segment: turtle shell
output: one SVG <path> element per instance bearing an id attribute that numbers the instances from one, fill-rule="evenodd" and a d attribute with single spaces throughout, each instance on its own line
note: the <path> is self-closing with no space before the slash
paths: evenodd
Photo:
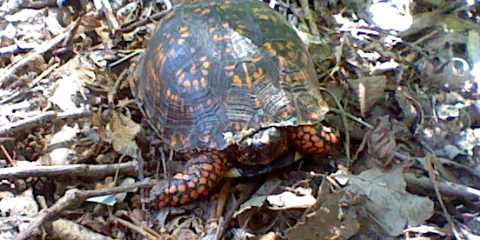
<path id="1" fill-rule="evenodd" d="M 160 22 L 151 39 L 145 54 L 137 69 L 136 75 L 131 83 L 134 95 L 157 130 L 163 140 L 177 152 L 188 152 L 193 150 L 224 149 L 260 129 L 276 126 L 293 126 L 313 124 L 320 122 L 328 109 L 319 92 L 319 86 L 311 58 L 302 41 L 282 16 L 258 0 L 212 0 L 208 1 L 195 1 L 176 8 Z"/>

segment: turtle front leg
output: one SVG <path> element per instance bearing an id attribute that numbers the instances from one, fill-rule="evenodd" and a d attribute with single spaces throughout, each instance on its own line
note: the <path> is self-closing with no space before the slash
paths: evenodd
<path id="1" fill-rule="evenodd" d="M 183 172 L 175 174 L 172 179 L 165 180 L 154 186 L 150 192 L 150 201 L 154 207 L 161 208 L 167 206 L 176 206 L 189 203 L 203 196 L 208 195 L 210 191 L 221 179 L 224 175 L 227 169 L 226 162 L 226 154 L 216 151 L 212 151 L 208 152 L 203 152 L 195 156 L 189 160 Z"/>
<path id="2" fill-rule="evenodd" d="M 340 137 L 338 133 L 333 129 L 320 124 L 316 125 L 307 125 L 299 126 L 295 128 L 291 129 L 289 136 L 290 140 L 295 144 L 296 150 L 304 154 L 321 155 L 328 155 L 333 154 L 340 143 Z"/>

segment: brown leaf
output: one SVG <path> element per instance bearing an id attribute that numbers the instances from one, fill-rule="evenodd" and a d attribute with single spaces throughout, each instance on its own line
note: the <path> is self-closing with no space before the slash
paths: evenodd
<path id="1" fill-rule="evenodd" d="M 359 100 L 360 105 L 361 113 L 364 116 L 377 101 L 380 98 L 384 95 L 384 91 L 386 86 L 386 77 L 382 75 L 380 76 L 376 76 L 366 77 L 358 79 L 352 80 L 353 86 L 356 91 L 357 96 Z"/>
<path id="2" fill-rule="evenodd" d="M 136 157 L 136 151 L 138 147 L 135 142 L 134 139 L 136 135 L 141 129 L 139 125 L 124 115 L 117 112 L 113 112 L 111 121 L 109 125 L 110 129 L 110 142 L 112 143 L 114 150 L 120 153 L 125 154 L 129 156 Z"/>
<path id="3" fill-rule="evenodd" d="M 383 232 L 391 236 L 399 236 L 407 226 L 415 226 L 423 223 L 432 216 L 434 204 L 429 198 L 414 195 L 406 191 L 406 184 L 401 167 L 387 171 L 377 168 L 373 168 L 365 171 L 358 175 L 351 176 L 349 184 L 346 188 L 347 191 L 367 196 L 365 206 L 369 216 L 378 232 Z"/>
<path id="4" fill-rule="evenodd" d="M 378 162 L 385 166 L 389 165 L 393 157 L 393 155 L 396 149 L 395 133 L 393 129 L 390 121 L 388 115 L 380 118 L 377 124 L 374 129 L 369 131 L 366 136 L 367 138 L 368 154 L 372 157 Z"/>

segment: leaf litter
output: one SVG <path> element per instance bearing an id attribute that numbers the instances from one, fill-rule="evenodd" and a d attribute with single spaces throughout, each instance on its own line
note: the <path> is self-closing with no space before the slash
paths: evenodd
<path id="1" fill-rule="evenodd" d="M 122 239 L 398 239 L 412 238 L 433 239 L 478 239 L 480 235 L 480 129 L 479 92 L 480 60 L 478 16 L 480 11 L 479 3 L 430 1 L 417 2 L 403 1 L 265 1 L 288 20 L 309 47 L 320 80 L 333 114 L 327 115 L 325 121 L 341 130 L 344 141 L 339 154 L 326 160 L 304 156 L 291 166 L 250 178 L 226 180 L 220 190 L 203 200 L 184 206 L 153 211 L 144 207 L 149 181 L 170 174 L 183 163 L 163 145 L 135 105 L 128 87 L 128 81 L 143 49 L 157 22 L 181 1 L 79 1 L 45 1 L 7 0 L 0 3 L 0 239 L 30 239 L 38 237 L 41 229 L 47 238 Z"/>

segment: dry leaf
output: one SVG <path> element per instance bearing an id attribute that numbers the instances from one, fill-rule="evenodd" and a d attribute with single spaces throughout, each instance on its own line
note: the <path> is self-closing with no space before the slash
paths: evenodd
<path id="1" fill-rule="evenodd" d="M 140 131 L 141 127 L 136 123 L 124 115 L 117 112 L 113 112 L 111 122 L 109 123 L 110 137 L 110 142 L 112 143 L 114 150 L 118 152 L 135 158 L 137 153 L 138 147 L 134 139 L 137 133 Z"/>
<path id="2" fill-rule="evenodd" d="M 381 165 L 385 166 L 389 165 L 393 157 L 396 147 L 395 134 L 388 116 L 385 116 L 380 118 L 377 124 L 373 130 L 369 130 L 366 136 L 367 138 L 368 154 L 376 160 Z"/>
<path id="3" fill-rule="evenodd" d="M 382 76 L 376 76 L 366 77 L 358 79 L 352 80 L 353 86 L 355 88 L 359 101 L 360 105 L 361 113 L 364 116 L 377 101 L 379 99 L 384 95 L 384 91 L 386 86 L 386 80 L 385 76 L 381 75 Z"/>
<path id="4" fill-rule="evenodd" d="M 428 198 L 414 195 L 406 191 L 406 183 L 403 177 L 402 168 L 399 167 L 386 172 L 378 168 L 370 169 L 363 172 L 359 175 L 353 175 L 350 179 L 349 184 L 346 188 L 347 191 L 367 196 L 366 208 L 368 215 L 375 224 L 378 232 L 383 232 L 390 236 L 399 236 L 407 226 L 414 226 L 422 224 L 433 215 L 433 211 L 434 203 Z"/>

